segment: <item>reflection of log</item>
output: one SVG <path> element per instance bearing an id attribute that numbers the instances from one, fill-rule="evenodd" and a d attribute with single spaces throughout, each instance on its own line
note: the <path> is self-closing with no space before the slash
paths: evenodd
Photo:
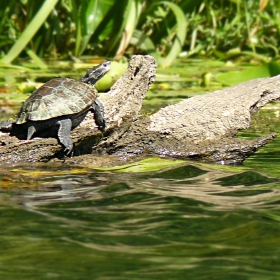
<path id="1" fill-rule="evenodd" d="M 93 146 L 98 153 L 116 154 L 123 156 L 140 154 L 144 153 L 181 158 L 188 158 L 203 159 L 210 161 L 229 163 L 242 161 L 276 136 L 270 135 L 250 141 L 234 138 L 238 130 L 249 128 L 251 115 L 267 103 L 280 98 L 280 77 L 267 78 L 250 81 L 224 90 L 216 91 L 212 93 L 187 99 L 177 104 L 165 107 L 154 114 L 144 119 L 138 117 L 146 92 L 155 79 L 156 64 L 152 56 L 134 56 L 131 60 L 127 71 L 117 82 L 108 93 L 103 94 L 100 98 L 105 108 L 105 116 L 108 124 L 108 128 L 101 142 L 97 145 L 101 135 L 97 129 L 92 129 L 95 125 L 91 115 L 76 129 L 71 134 L 76 146 L 76 154 L 90 154 Z M 0 161 L 5 162 L 34 161 L 46 161 L 56 156 L 61 149 L 56 140 L 51 138 L 45 139 L 36 139 L 29 141 L 20 141 L 16 138 L 1 134 L 2 143 Z M 82 162 L 82 156 L 68 160 L 71 161 Z"/>
<path id="2" fill-rule="evenodd" d="M 37 176 L 33 177 L 32 166 L 23 170 L 18 168 L 19 173 L 0 168 L 0 172 L 5 174 L 2 185 L 6 189 L 13 190 L 13 186 L 23 186 L 28 189 L 28 193 L 16 192 L 10 197 L 3 195 L 6 202 L 11 200 L 34 210 L 39 211 L 48 210 L 45 215 L 53 215 L 57 218 L 58 211 L 49 211 L 49 202 L 68 202 L 70 196 L 72 201 L 79 200 L 103 201 L 109 197 L 115 201 L 130 201 L 129 205 L 124 203 L 121 208 L 122 214 L 126 206 L 128 211 L 135 211 L 133 205 L 139 206 L 139 201 L 146 201 L 145 206 L 157 211 L 153 202 L 158 203 L 161 196 L 169 212 L 172 206 L 177 207 L 181 202 L 168 204 L 166 198 L 171 197 L 183 198 L 182 204 L 186 205 L 186 200 L 191 202 L 191 207 L 197 206 L 201 209 L 205 208 L 218 209 L 213 207 L 218 206 L 220 210 L 236 209 L 236 207 L 258 210 L 270 207 L 279 207 L 280 194 L 277 188 L 279 179 L 252 171 L 239 169 L 239 172 L 227 170 L 225 171 L 207 166 L 198 164 L 181 165 L 170 169 L 154 171 L 148 179 L 141 173 L 128 172 L 104 173 L 95 172 L 89 179 L 91 183 L 82 185 L 73 178 L 76 171 L 86 172 L 85 168 L 77 169 L 61 168 L 61 174 L 69 174 L 69 178 L 61 181 L 61 176 L 53 177 L 55 166 L 44 172 L 38 172 Z M 118 190 L 112 191 L 112 186 L 119 186 Z M 86 206 L 83 211 L 90 211 Z M 111 206 L 117 208 L 120 204 Z M 106 215 L 108 208 L 104 209 Z M 200 215 L 205 215 L 204 210 Z M 144 192 L 144 196 L 138 195 Z M 72 211 L 69 207 L 67 211 Z M 147 194 L 149 203 L 147 203 Z"/>

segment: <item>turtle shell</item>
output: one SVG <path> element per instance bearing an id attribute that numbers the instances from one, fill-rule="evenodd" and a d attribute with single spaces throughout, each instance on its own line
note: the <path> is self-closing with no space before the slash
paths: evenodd
<path id="1" fill-rule="evenodd" d="M 23 104 L 19 114 L 16 120 L 16 124 L 21 124 L 29 121 L 42 121 L 57 117 L 78 114 L 82 113 L 89 109 L 96 99 L 97 95 L 97 90 L 91 85 L 68 78 L 57 78 L 49 81 L 32 93 L 32 94 Z"/>

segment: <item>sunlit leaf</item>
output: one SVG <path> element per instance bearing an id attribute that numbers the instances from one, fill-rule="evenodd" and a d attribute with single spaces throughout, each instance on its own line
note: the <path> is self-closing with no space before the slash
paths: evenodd
<path id="1" fill-rule="evenodd" d="M 103 0 L 90 0 L 89 2 L 83 1 L 81 3 L 81 11 L 80 15 L 81 23 L 81 39 L 79 47 L 79 51 L 76 56 L 80 56 L 84 51 L 87 48 L 89 40 L 96 30 L 96 29 L 100 23 L 103 19 L 105 14 L 106 14 L 110 7 L 110 2 Z M 77 11 L 73 11 L 74 14 Z"/>
<path id="2" fill-rule="evenodd" d="M 123 31 L 122 37 L 117 51 L 115 57 L 119 57 L 123 55 L 124 54 L 126 49 L 129 44 L 138 22 L 139 16 L 140 16 L 142 3 L 138 0 L 129 0 L 128 7 L 127 5 L 126 13 L 124 18 L 125 22 L 125 27 Z"/>
<path id="3" fill-rule="evenodd" d="M 115 56 L 116 51 L 118 47 L 123 34 L 124 29 L 126 25 L 125 14 L 126 14 L 127 6 L 129 0 L 121 1 L 119 2 L 111 0 L 106 0 L 108 1 L 103 1 L 104 5 L 101 5 L 102 11 L 102 19 L 99 24 L 90 40 L 91 44 L 96 44 L 96 42 L 102 42 L 102 52 L 107 56 Z M 105 10 L 105 2 L 109 6 Z"/>
<path id="4" fill-rule="evenodd" d="M 249 68 L 242 71 L 233 71 L 225 73 L 217 74 L 215 77 L 217 81 L 230 86 L 250 80 L 258 78 L 271 77 L 280 74 L 280 64 L 276 62 L 269 62 L 271 63 L 266 63 L 259 66 Z"/>
<path id="5" fill-rule="evenodd" d="M 258 11 L 258 12 L 262 12 L 265 8 L 267 5 L 269 1 L 270 0 L 260 0 L 260 5 Z"/>

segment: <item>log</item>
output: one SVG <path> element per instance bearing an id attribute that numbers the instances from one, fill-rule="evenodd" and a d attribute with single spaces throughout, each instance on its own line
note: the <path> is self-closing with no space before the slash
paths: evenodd
<path id="1" fill-rule="evenodd" d="M 98 130 L 90 113 L 77 129 L 71 132 L 71 136 L 75 144 L 75 153 L 73 158 L 65 158 L 60 146 L 55 138 L 37 138 L 27 141 L 1 133 L 0 137 L 2 145 L 0 159 L 0 164 L 14 164 L 22 162 L 29 162 L 48 161 L 56 159 L 61 159 L 70 163 L 98 165 L 109 165 L 108 155 L 114 155 L 111 161 L 114 165 L 114 159 L 128 159 L 132 156 L 141 155 L 155 155 L 187 159 L 194 159 L 220 163 L 224 164 L 241 162 L 276 137 L 276 133 L 250 140 L 241 139 L 235 137 L 239 130 L 249 128 L 251 116 L 266 104 L 280 98 L 280 76 L 253 80 L 239 85 L 200 96 L 193 97 L 161 109 L 153 115 L 143 118 L 139 115 L 143 101 L 150 86 L 155 81 L 156 69 L 156 63 L 152 56 L 133 55 L 125 74 L 113 85 L 110 91 L 101 95 L 98 99 L 103 103 L 105 110 L 105 118 L 107 122 L 107 130 L 103 134 Z"/>

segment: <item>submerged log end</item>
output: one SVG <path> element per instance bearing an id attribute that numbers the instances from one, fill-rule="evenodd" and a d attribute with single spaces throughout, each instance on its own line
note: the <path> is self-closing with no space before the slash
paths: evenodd
<path id="1" fill-rule="evenodd" d="M 224 139 L 221 144 L 220 142 L 209 149 L 210 153 L 204 157 L 199 156 L 201 160 L 223 164 L 232 164 L 241 163 L 247 158 L 254 154 L 261 148 L 270 142 L 277 137 L 277 133 L 271 133 L 273 134 L 266 135 L 252 140 L 248 140 L 239 138 Z"/>

